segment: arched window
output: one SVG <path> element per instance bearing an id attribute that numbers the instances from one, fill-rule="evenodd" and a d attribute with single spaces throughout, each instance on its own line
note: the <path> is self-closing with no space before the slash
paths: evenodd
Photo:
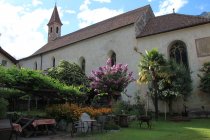
<path id="1" fill-rule="evenodd" d="M 34 70 L 37 70 L 37 62 L 35 62 L 34 65 Z"/>
<path id="2" fill-rule="evenodd" d="M 55 57 L 53 57 L 52 60 L 52 67 L 55 67 Z"/>
<path id="3" fill-rule="evenodd" d="M 85 73 L 85 70 L 86 62 L 84 58 L 85 57 L 81 57 L 79 61 L 80 61 L 80 66 L 83 72 Z"/>
<path id="4" fill-rule="evenodd" d="M 182 64 L 186 66 L 186 68 L 188 68 L 188 64 L 187 49 L 185 43 L 181 41 L 174 41 L 171 45 L 169 49 L 169 51 L 170 59 L 174 59 L 177 63 Z"/>
<path id="5" fill-rule="evenodd" d="M 113 51 L 110 57 L 111 61 L 111 64 L 112 66 L 116 64 L 116 53 L 114 52 Z"/>
<path id="6" fill-rule="evenodd" d="M 59 27 L 56 27 L 56 33 L 60 32 L 59 31 Z"/>

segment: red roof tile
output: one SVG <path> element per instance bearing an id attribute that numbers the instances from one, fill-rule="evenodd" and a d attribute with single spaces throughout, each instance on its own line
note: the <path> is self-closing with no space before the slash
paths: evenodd
<path id="1" fill-rule="evenodd" d="M 195 16 L 187 15 L 172 13 L 174 14 L 169 14 L 157 17 L 151 18 L 148 22 L 145 27 L 139 35 L 137 35 L 137 38 L 144 37 L 157 34 L 171 31 L 185 28 L 199 25 L 203 24 L 210 23 L 210 19 L 198 16 Z"/>
<path id="2" fill-rule="evenodd" d="M 66 35 L 56 39 L 56 40 L 50 42 L 45 45 L 33 54 L 31 55 L 33 56 L 37 55 L 50 51 L 66 46 L 70 44 L 90 38 L 104 33 L 109 32 L 116 29 L 132 24 L 134 24 L 139 17 L 144 13 L 151 9 L 150 5 L 148 5 L 137 9 L 114 17 L 103 21 L 92 25 L 77 31 Z"/>

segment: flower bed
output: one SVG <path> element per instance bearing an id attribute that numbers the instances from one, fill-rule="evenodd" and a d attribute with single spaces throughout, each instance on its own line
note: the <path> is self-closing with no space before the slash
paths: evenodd
<path id="1" fill-rule="evenodd" d="M 79 119 L 82 113 L 86 112 L 87 113 L 92 117 L 97 117 L 97 116 L 111 113 L 113 111 L 109 108 L 101 108 L 85 107 L 81 107 L 75 104 L 71 104 L 67 103 L 65 104 L 54 105 L 52 106 L 47 108 L 47 114 L 51 117 L 55 118 L 57 120 L 64 119 L 70 122 L 73 121 L 75 121 Z"/>

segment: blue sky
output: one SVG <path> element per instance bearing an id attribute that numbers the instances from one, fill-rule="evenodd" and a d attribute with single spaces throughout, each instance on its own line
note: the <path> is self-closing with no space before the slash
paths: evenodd
<path id="1" fill-rule="evenodd" d="M 56 2 L 62 22 L 63 22 L 62 31 L 62 35 L 64 35 L 85 27 L 108 18 L 112 17 L 143 6 L 150 4 L 156 16 L 171 13 L 173 8 L 175 8 L 176 13 L 186 14 L 193 15 L 198 15 L 205 11 L 210 11 L 210 0 L 0 0 L 0 42 L 0 46 L 8 52 L 17 59 L 25 57 L 30 55 L 45 44 L 47 43 L 47 27 L 46 25 L 48 22 L 52 13 L 53 8 Z"/>

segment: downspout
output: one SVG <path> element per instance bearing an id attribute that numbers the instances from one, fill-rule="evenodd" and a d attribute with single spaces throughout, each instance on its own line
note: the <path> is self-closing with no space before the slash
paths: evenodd
<path id="1" fill-rule="evenodd" d="M 41 59 L 41 61 L 40 64 L 41 62 L 40 66 L 40 70 L 42 70 L 42 54 L 40 55 Z"/>

